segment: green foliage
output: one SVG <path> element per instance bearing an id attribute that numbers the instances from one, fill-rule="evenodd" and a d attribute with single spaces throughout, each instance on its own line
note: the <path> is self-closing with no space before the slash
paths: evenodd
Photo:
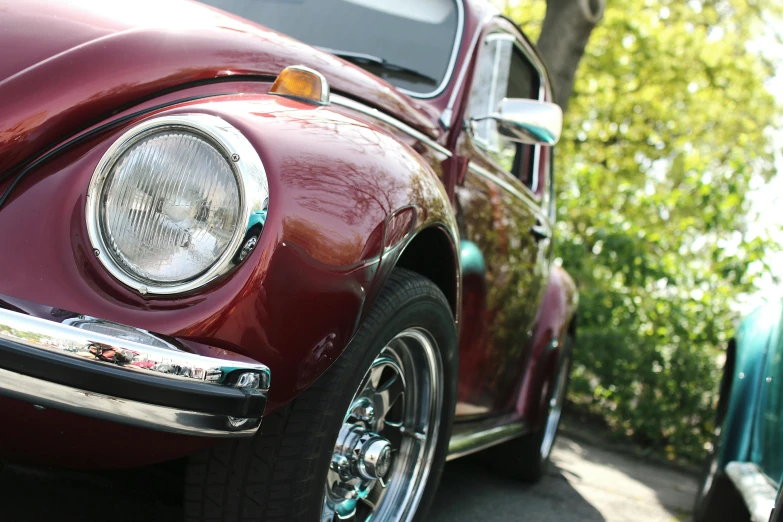
<path id="1" fill-rule="evenodd" d="M 754 278 L 767 269 L 763 264 L 764 253 L 778 247 L 768 238 L 751 237 L 746 231 L 751 180 L 768 179 L 773 168 L 773 150 L 767 128 L 774 124 L 779 110 L 763 83 L 773 75 L 773 66 L 751 48 L 765 28 L 763 19 L 777 14 L 774 0 L 609 0 L 605 18 L 594 32 L 580 66 L 558 155 L 558 255 L 581 288 L 577 346 L 571 398 L 578 405 L 603 416 L 615 429 L 667 454 L 696 460 L 702 458 L 711 439 L 722 349 L 732 332 L 736 296 L 754 290 Z M 545 10 L 544 2 L 506 2 L 505 10 L 535 39 Z"/>

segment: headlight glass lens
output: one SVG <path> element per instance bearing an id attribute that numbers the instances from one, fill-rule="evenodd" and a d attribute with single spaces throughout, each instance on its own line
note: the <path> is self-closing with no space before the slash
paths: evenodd
<path id="1" fill-rule="evenodd" d="M 103 188 L 100 223 L 105 242 L 116 263 L 136 278 L 156 284 L 176 284 L 192 280 L 210 268 L 224 253 L 231 242 L 239 223 L 241 208 L 241 199 L 237 180 L 228 159 L 208 140 L 190 132 L 173 129 L 159 129 L 136 141 L 122 153 L 111 168 Z"/>

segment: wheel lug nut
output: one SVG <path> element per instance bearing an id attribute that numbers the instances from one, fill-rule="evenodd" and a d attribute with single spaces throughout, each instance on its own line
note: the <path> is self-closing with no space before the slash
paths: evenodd
<path id="1" fill-rule="evenodd" d="M 366 423 L 372 423 L 375 418 L 375 411 L 373 406 L 369 404 L 365 404 L 355 410 L 355 414 L 358 419 Z"/>
<path id="2" fill-rule="evenodd" d="M 330 468 L 334 471 L 338 473 L 342 478 L 346 478 L 350 473 L 350 461 L 345 456 L 341 455 L 333 455 L 332 460 L 330 464 Z"/>

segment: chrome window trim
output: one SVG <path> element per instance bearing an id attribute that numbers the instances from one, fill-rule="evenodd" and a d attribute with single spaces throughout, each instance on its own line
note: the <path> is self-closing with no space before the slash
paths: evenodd
<path id="1" fill-rule="evenodd" d="M 492 73 L 492 78 L 497 79 L 500 73 L 501 49 L 499 45 L 494 48 L 494 55 Z M 488 35 L 485 41 L 488 43 L 496 41 L 511 41 L 513 44 L 513 38 L 508 38 L 512 35 L 507 35 L 500 33 Z M 490 87 L 490 98 L 489 96 L 490 104 L 497 94 L 497 88 L 498 82 L 494 81 Z M 487 107 L 488 114 L 491 114 L 497 111 L 497 108 Z"/>
<path id="2" fill-rule="evenodd" d="M 496 46 L 493 50 L 491 79 L 497 79 L 500 73 L 501 50 L 500 46 Z M 488 34 L 483 44 L 488 44 L 498 41 L 507 41 L 514 42 L 514 37 L 509 34 L 501 32 Z M 491 106 L 492 102 L 496 96 L 498 81 L 493 81 L 490 86 L 490 90 L 488 100 L 488 106 L 482 108 L 482 114 L 485 109 L 487 114 L 491 114 L 496 112 L 497 108 Z M 481 147 L 482 150 L 488 150 L 490 145 L 480 138 L 474 138 L 474 142 Z M 469 97 L 469 106 L 472 102 L 472 88 Z M 479 123 L 494 123 L 486 120 Z M 493 160 L 490 156 L 488 159 Z"/>
<path id="3" fill-rule="evenodd" d="M 96 167 L 88 188 L 85 209 L 88 236 L 94 252 L 103 266 L 114 278 L 143 295 L 148 294 L 167 295 L 183 293 L 197 289 L 231 270 L 236 264 L 235 259 L 245 240 L 253 215 L 265 211 L 268 205 L 269 193 L 267 177 L 263 164 L 255 148 L 240 131 L 219 117 L 200 113 L 155 117 L 134 126 L 119 137 L 107 150 Z M 242 209 L 239 216 L 238 224 L 231 241 L 223 253 L 211 267 L 191 280 L 171 285 L 142 280 L 121 267 L 109 253 L 100 222 L 101 196 L 110 171 L 123 152 L 144 136 L 166 128 L 178 129 L 204 138 L 225 156 L 237 181 Z"/>
<path id="4" fill-rule="evenodd" d="M 525 192 L 521 191 L 513 185 L 487 169 L 472 162 L 468 162 L 468 169 L 481 176 L 493 182 L 521 200 L 533 209 L 537 217 L 541 217 L 545 215 L 540 207 L 540 201 L 532 197 L 529 193 L 529 189 Z M 546 221 L 549 222 L 548 216 Z"/>
<path id="5" fill-rule="evenodd" d="M 545 70 L 531 51 L 521 39 L 504 28 L 498 27 L 486 36 L 485 41 L 490 42 L 498 40 L 513 42 L 514 47 L 518 49 L 537 72 L 539 77 L 539 84 L 538 101 L 545 101 L 546 97 L 547 79 Z M 538 194 L 541 176 L 540 169 L 542 150 L 540 145 L 534 145 L 532 172 L 535 173 L 533 187 L 528 187 L 520 181 L 520 184 L 538 206 L 542 201 L 542 194 Z M 517 179 L 512 173 L 505 170 L 487 153 L 482 141 L 473 139 L 473 141 L 488 161 L 500 170 L 507 173 Z M 497 78 L 499 52 L 496 52 L 493 70 L 493 77 Z M 519 195 L 517 190 L 511 191 Z"/>
<path id="6" fill-rule="evenodd" d="M 545 66 L 530 46 L 529 42 L 525 38 L 518 35 L 513 35 L 515 40 L 515 45 L 523 54 L 539 73 L 539 92 L 538 101 L 545 101 L 546 97 L 547 89 L 550 88 L 548 75 Z M 531 188 L 526 187 L 533 195 L 537 202 L 543 201 L 543 194 L 538 194 L 539 185 L 542 175 L 539 171 L 542 152 L 542 145 L 536 145 L 535 149 L 533 170 L 537 173 L 535 180 L 535 185 Z M 515 25 L 513 30 L 520 31 Z M 548 176 L 550 173 L 543 173 L 543 176 Z"/>
<path id="7" fill-rule="evenodd" d="M 451 80 L 459 53 L 461 43 L 465 24 L 465 17 L 464 0 L 454 0 L 457 6 L 458 18 L 457 29 L 450 59 L 446 72 L 440 85 L 435 90 L 428 93 L 419 93 L 398 87 L 399 91 L 411 97 L 419 99 L 426 99 L 433 98 L 441 94 L 446 88 Z"/>
<path id="8" fill-rule="evenodd" d="M 473 55 L 476 51 L 479 40 L 484 28 L 489 21 L 497 15 L 497 9 L 493 7 L 489 12 L 479 23 L 471 39 L 470 48 L 461 68 L 446 107 L 438 120 L 446 131 L 452 127 L 453 109 L 456 104 L 459 93 L 465 80 L 466 75 L 473 58 Z"/>

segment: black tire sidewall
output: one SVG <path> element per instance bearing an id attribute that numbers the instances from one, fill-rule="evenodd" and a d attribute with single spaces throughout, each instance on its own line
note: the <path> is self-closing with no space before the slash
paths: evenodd
<path id="1" fill-rule="evenodd" d="M 187 464 L 184 493 L 185 518 L 190 522 L 316 522 L 320 520 L 327 475 L 338 435 L 353 397 L 371 364 L 390 340 L 406 329 L 416 327 L 428 333 L 441 357 L 443 382 L 440 425 L 429 475 L 424 485 L 413 521 L 423 522 L 436 491 L 447 453 L 457 396 L 457 337 L 453 313 L 445 296 L 432 281 L 405 269 L 394 269 L 346 350 L 324 374 L 289 404 L 265 416 L 260 428 L 253 438 L 229 439 L 191 456 Z"/>
<path id="2" fill-rule="evenodd" d="M 399 333 L 410 328 L 422 328 L 432 339 L 440 355 L 443 372 L 443 392 L 440 425 L 431 469 L 413 521 L 423 521 L 427 511 L 436 491 L 447 453 L 456 402 L 457 370 L 457 342 L 454 318 L 445 298 L 432 283 L 411 272 L 399 270 L 393 277 L 392 284 L 384 292 L 337 363 L 321 377 L 312 391 L 321 392 L 332 387 L 337 393 L 331 402 L 333 411 L 327 422 L 326 430 L 331 436 L 324 438 L 325 442 L 315 475 L 315 484 L 325 484 L 333 449 L 346 413 L 362 380 L 370 366 L 386 345 Z M 313 512 L 320 512 L 323 496 L 314 495 Z M 400 282 L 405 289 L 401 292 L 395 292 Z M 424 291 L 410 291 L 410 286 L 415 286 Z M 416 281 L 416 285 L 410 285 L 410 281 Z"/>

